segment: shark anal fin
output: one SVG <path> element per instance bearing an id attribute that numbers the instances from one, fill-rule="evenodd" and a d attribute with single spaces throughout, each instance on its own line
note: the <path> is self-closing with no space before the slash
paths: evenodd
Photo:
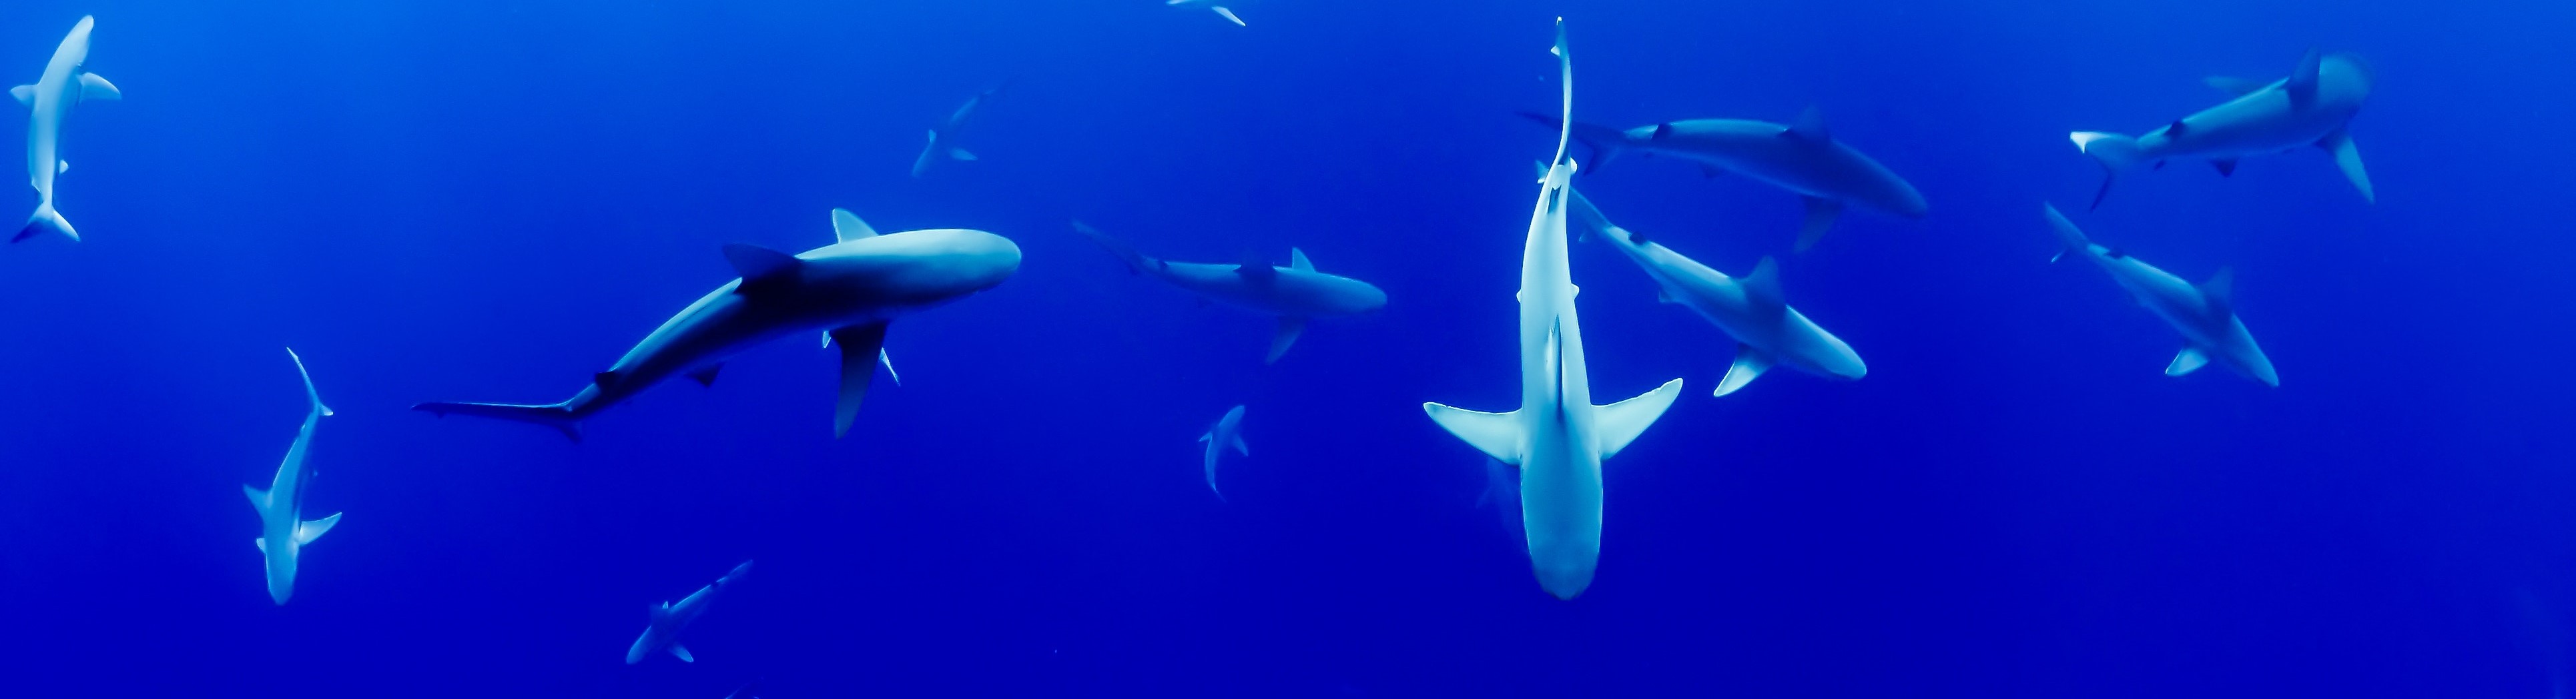
<path id="1" fill-rule="evenodd" d="M 1295 343 L 1307 325 L 1307 319 L 1299 316 L 1282 316 L 1278 318 L 1277 327 L 1268 352 L 1265 358 L 1265 364 L 1273 364 Z"/>
<path id="2" fill-rule="evenodd" d="M 2375 203 L 2375 194 L 2362 160 L 2346 129 L 2339 128 L 2317 143 L 2318 147 L 2331 153 L 2339 169 L 2369 202 Z"/>
<path id="3" fill-rule="evenodd" d="M 1497 461 L 1505 464 L 1517 466 L 1523 458 L 1522 450 L 1525 439 L 1516 411 L 1509 413 L 1493 413 L 1461 409 L 1437 403 L 1425 402 L 1424 408 L 1429 417 L 1446 430 Z"/>
<path id="4" fill-rule="evenodd" d="M 267 491 L 245 483 L 242 490 L 255 509 L 266 510 L 269 504 L 269 495 Z"/>
<path id="5" fill-rule="evenodd" d="M 255 547 L 264 554 L 267 552 L 267 545 L 264 537 L 255 537 L 254 540 Z"/>
<path id="6" fill-rule="evenodd" d="M 1727 373 L 1723 376 L 1712 395 L 1722 397 L 1741 389 L 1774 365 L 1774 359 L 1748 345 L 1740 345 L 1736 356 Z"/>
<path id="7" fill-rule="evenodd" d="M 1805 206 L 1805 214 L 1794 250 L 1802 252 L 1808 250 L 1830 230 L 1844 207 L 1838 200 L 1809 196 L 1803 198 Z"/>
<path id="8" fill-rule="evenodd" d="M 2197 347 L 2186 347 L 2177 354 L 2164 372 L 2167 376 L 2183 376 L 2194 372 L 2202 368 L 2210 361 L 2208 356 Z"/>
<path id="9" fill-rule="evenodd" d="M 2211 161 L 2215 169 L 2224 177 L 2231 177 L 2239 161 L 2232 159 L 2221 159 Z"/>
<path id="10" fill-rule="evenodd" d="M 77 77 L 81 86 L 80 99 L 84 101 L 121 101 L 121 92 L 110 82 L 94 73 L 84 72 Z"/>
<path id="11" fill-rule="evenodd" d="M 665 648 L 671 655 L 683 662 L 689 663 L 693 663 L 694 659 L 690 651 L 678 642 L 673 642 Z"/>
<path id="12" fill-rule="evenodd" d="M 885 322 L 840 328 L 832 332 L 835 343 L 841 346 L 841 373 L 835 415 L 835 438 L 845 436 L 866 396 L 887 327 Z"/>
<path id="13" fill-rule="evenodd" d="M 333 528 L 341 518 L 342 513 L 335 513 L 321 519 L 304 521 L 299 523 L 294 534 L 296 541 L 299 545 L 308 544 L 321 537 Z"/>
<path id="14" fill-rule="evenodd" d="M 716 380 L 722 367 L 721 363 L 689 372 L 688 377 L 704 386 L 711 387 Z"/>
<path id="15" fill-rule="evenodd" d="M 1599 458 L 1610 458 L 1622 450 L 1660 417 L 1674 401 L 1683 385 L 1683 379 L 1676 378 L 1656 388 L 1632 398 L 1597 408 L 1594 431 Z"/>

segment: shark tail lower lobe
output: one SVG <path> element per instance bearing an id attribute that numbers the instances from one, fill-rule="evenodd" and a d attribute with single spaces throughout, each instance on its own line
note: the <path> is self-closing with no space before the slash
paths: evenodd
<path id="1" fill-rule="evenodd" d="M 488 403 L 429 402 L 415 405 L 414 410 L 430 412 L 441 417 L 451 414 L 467 415 L 539 424 L 555 428 L 569 439 L 578 442 L 581 438 L 578 428 L 578 416 L 565 404 L 541 405 L 523 405 Z"/>
<path id="2" fill-rule="evenodd" d="M 39 205 L 24 226 L 11 238 L 11 242 L 18 242 L 42 233 L 50 232 L 66 236 L 77 243 L 79 236 L 70 224 L 56 210 L 49 201 Z"/>

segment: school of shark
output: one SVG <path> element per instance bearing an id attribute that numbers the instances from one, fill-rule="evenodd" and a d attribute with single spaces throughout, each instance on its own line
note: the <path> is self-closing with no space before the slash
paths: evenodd
<path id="1" fill-rule="evenodd" d="M 1813 108 L 1784 123 L 1742 118 L 1687 118 L 1622 128 L 1583 120 L 1573 44 L 1560 17 L 1550 46 L 1558 111 L 1521 115 L 1553 132 L 1554 149 L 1515 157 L 1536 160 L 1534 195 L 1517 269 L 1515 334 L 1460 340 L 1514 344 L 1519 404 L 1491 412 L 1423 401 L 1427 419 L 1494 465 L 1490 504 L 1513 509 L 1535 589 L 1560 600 L 1579 600 L 1599 577 L 1620 574 L 1602 567 L 1605 463 L 1648 434 L 1683 394 L 1684 376 L 1653 385 L 1602 385 L 1616 401 L 1597 402 L 1592 369 L 1625 359 L 1586 353 L 1580 306 L 1661 302 L 1713 326 L 1733 343 L 1706 350 L 1733 360 L 1706 388 L 1715 401 L 1759 401 L 1764 391 L 1822 390 L 1869 375 L 1860 352 L 1788 302 L 1778 257 L 1703 262 L 1684 255 L 1694 241 L 1620 226 L 1577 187 L 1590 172 L 1651 156 L 1783 189 L 1803 203 L 1803 220 L 1774 239 L 1783 256 L 1818 255 L 1815 245 L 1847 214 L 1917 220 L 1933 214 L 1909 180 L 1863 152 L 1873 135 L 1836 133 Z M 533 424 L 581 442 L 583 422 L 675 378 L 711 386 L 730 358 L 785 339 L 838 347 L 832 435 L 849 435 L 880 372 L 896 380 L 886 337 L 899 320 L 922 314 L 973 316 L 976 296 L 1006 284 L 1022 266 L 1021 245 L 999 233 L 953 227 L 881 232 L 847 209 L 814 213 L 813 248 L 797 252 L 739 243 L 716 250 L 732 275 L 703 279 L 708 290 L 587 377 L 571 395 L 477 396 L 491 402 L 421 401 L 413 408 L 425 415 Z M 2281 378 L 2240 311 L 2229 268 L 2216 269 L 2196 283 L 2101 242 L 2072 217 L 2109 202 L 2115 181 L 2176 161 L 2206 161 L 2226 175 L 2246 158 L 2317 149 L 2360 195 L 2361 205 L 2376 200 L 2350 125 L 2374 88 L 2371 68 L 2350 54 L 2310 50 L 2282 76 L 2269 79 L 2211 78 L 2223 101 L 2138 134 L 2072 130 L 2068 140 L 2105 173 L 2093 199 L 2063 210 L 2053 202 L 2029 201 L 2029 234 L 2089 263 L 2171 329 L 2179 347 L 2162 373 L 2179 378 L 2215 364 L 2247 381 L 2278 388 Z M 1121 278 L 1105 261 L 1094 283 L 1164 286 L 1271 323 L 1269 344 L 1239 347 L 1250 372 L 1285 361 L 1304 334 L 1365 334 L 1365 318 L 1391 303 L 1378 285 L 1327 271 L 1341 250 L 1291 248 L 1285 256 L 1190 262 L 1153 256 L 1117 236 L 1067 216 L 1059 234 L 1087 240 L 1130 274 Z M 288 350 L 309 407 L 266 487 L 246 485 L 267 592 L 276 606 L 293 600 L 300 569 L 326 569 L 332 546 L 365 546 L 364 535 L 353 530 L 313 548 L 343 517 L 308 510 L 317 464 L 343 461 L 310 449 L 316 432 L 332 415 L 303 356 Z M 11 240 L 82 241 L 57 197 L 70 171 L 64 134 L 77 108 L 124 98 L 115 84 L 85 69 L 97 21 L 79 17 L 31 82 L 9 91 L 26 112 L 26 166 L 36 203 Z M 748 560 L 691 594 L 656 605 L 623 661 L 695 661 L 680 637 L 721 596 L 739 595 L 752 565 Z M 1257 464 L 1245 436 L 1259 429 L 1257 400 L 1245 400 L 1204 423 L 1197 475 L 1217 503 L 1227 502 L 1223 465 Z M 924 179 L 980 160 L 964 144 L 974 117 L 1007 93 L 999 84 L 976 93 L 928 131 L 909 176 Z M 1622 259 L 1653 284 L 1659 298 L 1578 298 L 1576 254 Z M 1170 6 L 1217 14 L 1222 32 L 1260 29 L 1212 0 L 1167 0 Z M 1172 477 L 1189 478 L 1180 440 L 1173 434 Z M 1805 378 L 1753 382 L 1782 367 Z M 330 357 L 313 364 L 329 379 Z"/>

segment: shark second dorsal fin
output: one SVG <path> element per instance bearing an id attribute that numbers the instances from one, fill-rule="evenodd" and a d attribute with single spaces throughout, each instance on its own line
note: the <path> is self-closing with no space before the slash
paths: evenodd
<path id="1" fill-rule="evenodd" d="M 2200 284 L 2198 288 L 2208 305 L 2216 312 L 2232 315 L 2232 295 L 2233 273 L 2232 268 L 2222 267 L 2207 280 Z"/>
<path id="2" fill-rule="evenodd" d="M 1783 131 L 1783 135 L 1797 138 L 1812 143 L 1829 143 L 1832 139 L 1830 131 L 1827 127 L 1819 108 L 1811 105 L 1802 111 L 1795 121 Z"/>
<path id="3" fill-rule="evenodd" d="M 1785 296 L 1782 291 L 1779 280 L 1778 264 L 1774 258 L 1765 255 L 1757 264 L 1753 270 L 1741 279 L 1747 299 L 1755 310 L 1767 314 L 1776 314 L 1785 308 Z"/>
<path id="4" fill-rule="evenodd" d="M 834 208 L 831 213 L 833 227 L 839 242 L 848 242 L 852 240 L 875 236 L 879 234 L 870 226 L 846 209 Z"/>
<path id="5" fill-rule="evenodd" d="M 735 293 L 748 294 L 783 283 L 792 283 L 801 264 L 799 259 L 789 254 L 755 245 L 738 243 L 726 245 L 723 249 L 725 256 L 741 277 L 742 282 Z"/>
<path id="6" fill-rule="evenodd" d="M 2313 103 L 2318 87 L 2322 56 L 2320 52 L 2311 48 L 2303 57 L 2298 66 L 2286 80 L 2285 87 L 2294 109 L 2303 109 Z"/>

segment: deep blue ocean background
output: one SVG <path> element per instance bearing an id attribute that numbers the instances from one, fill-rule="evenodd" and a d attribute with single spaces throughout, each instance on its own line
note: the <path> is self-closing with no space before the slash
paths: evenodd
<path id="1" fill-rule="evenodd" d="M 1267 0 L 1236 5 L 1250 27 L 1148 0 L 789 2 L 220 2 L 13 0 L 0 7 L 0 78 L 27 83 L 78 17 L 99 17 L 90 65 L 127 96 L 72 115 L 58 202 L 87 240 L 36 239 L 0 249 L 0 618 L 0 696 L 717 697 L 757 677 L 764 697 L 951 696 L 2553 697 L 2576 681 L 2576 463 L 2568 158 L 2576 152 L 2576 5 L 2560 2 Z M 1667 160 L 1620 160 L 1581 181 L 1613 219 L 1731 274 L 1779 255 L 1791 303 L 1858 349 L 1872 371 L 1850 384 L 1779 370 L 1726 399 L 1708 397 L 1733 347 L 1597 241 L 1573 248 L 1595 394 L 1609 401 L 1685 376 L 1683 399 L 1606 469 L 1606 525 L 1597 583 L 1572 603 L 1542 593 L 1504 521 L 1477 505 L 1483 457 L 1422 417 L 1422 400 L 1501 411 L 1517 401 L 1512 290 L 1547 131 L 1512 114 L 1556 106 L 1550 20 L 1566 16 L 1574 47 L 1578 118 L 1621 127 L 1702 116 L 1785 120 L 1816 104 L 1841 138 L 1911 179 L 1932 205 L 1922 221 L 1855 212 L 1813 252 L 1790 254 L 1800 206 L 1786 191 Z M 836 205 L 888 230 L 967 226 L 1011 237 L 1027 258 L 998 289 L 894 324 L 887 344 L 906 383 L 876 390 L 847 439 L 831 438 L 834 354 L 797 339 L 741 355 L 711 389 L 677 380 L 590 420 L 578 445 L 542 427 L 408 411 L 420 400 L 559 401 L 680 307 L 732 277 L 719 245 L 822 246 Z M 2231 179 L 2195 162 L 2129 175 L 2098 211 L 2083 212 L 2099 171 L 2065 139 L 2070 130 L 2142 131 L 2222 100 L 2202 76 L 2280 77 L 2311 47 L 2366 56 L 2379 87 L 2351 129 L 2381 194 L 2367 205 L 2317 150 L 2247 160 Z M 1076 217 L 1176 260 L 1286 259 L 1289 246 L 1391 295 L 1382 314 L 1317 324 L 1278 365 L 1260 363 L 1271 324 L 1133 276 L 1067 227 Z M 2054 264 L 2040 202 L 2064 206 L 2097 238 L 2194 281 L 2232 265 L 2238 308 L 2284 376 L 2276 390 L 2213 369 L 2177 380 L 2159 374 L 2180 341 L 2093 268 Z M 348 513 L 305 557 L 292 604 L 268 601 L 240 484 L 267 484 L 305 408 L 285 346 L 301 352 L 336 415 L 320 425 L 308 513 Z M 619 662 L 654 603 L 687 594 L 745 558 L 759 568 L 687 635 L 699 662 Z M 984 157 L 907 177 L 925 130 L 978 90 L 1009 82 L 957 142 Z M 1223 504 L 1202 485 L 1195 436 L 1239 402 L 1252 457 L 1227 462 Z"/>

